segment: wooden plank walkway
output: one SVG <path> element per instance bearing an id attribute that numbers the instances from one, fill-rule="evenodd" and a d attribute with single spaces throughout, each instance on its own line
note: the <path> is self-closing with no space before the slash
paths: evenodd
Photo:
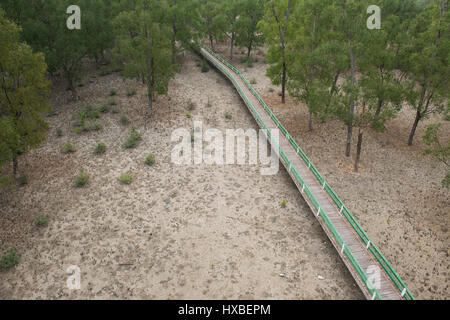
<path id="1" fill-rule="evenodd" d="M 292 166 L 296 168 L 298 172 L 329 217 L 331 221 L 342 237 L 345 243 L 351 250 L 361 266 L 366 272 L 371 268 L 377 267 L 381 276 L 380 287 L 377 289 L 383 299 L 388 300 L 398 300 L 402 298 L 400 293 L 381 265 L 366 248 L 366 246 L 344 216 L 340 213 L 338 208 L 326 191 L 324 190 L 308 167 L 284 135 L 280 133 L 279 144 L 286 155 Z M 220 66 L 228 71 L 241 88 L 243 92 L 238 91 L 245 103 L 247 104 L 244 94 L 259 114 L 266 126 L 270 129 L 278 129 L 276 124 L 258 100 L 252 93 L 240 76 L 203 48 L 201 50 L 202 55 L 215 65 Z M 347 257 L 342 251 L 341 246 L 337 243 L 328 227 L 322 218 L 318 218 L 316 210 L 308 197 L 302 192 L 302 188 L 297 181 L 281 157 L 280 159 L 316 218 L 332 243 L 346 266 L 367 299 L 372 299 L 373 297 Z M 252 108 L 247 105 L 248 108 L 256 120 L 256 115 L 252 112 Z M 229 78 L 231 77 L 218 68 L 224 75 Z M 261 128 L 261 124 L 257 121 L 258 124 Z"/>

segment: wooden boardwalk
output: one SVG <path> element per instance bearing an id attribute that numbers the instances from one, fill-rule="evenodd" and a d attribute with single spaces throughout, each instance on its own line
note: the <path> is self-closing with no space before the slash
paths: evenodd
<path id="1" fill-rule="evenodd" d="M 376 285 L 379 293 L 384 300 L 395 300 L 402 299 L 401 294 L 382 266 L 372 254 L 345 217 L 340 213 L 339 209 L 332 199 L 320 184 L 312 172 L 285 136 L 280 133 L 279 144 L 289 160 L 291 166 L 295 167 L 302 178 L 329 217 L 329 218 L 344 240 L 345 244 L 353 253 L 363 270 L 370 274 L 373 270 L 378 270 L 380 277 L 380 281 Z M 267 127 L 271 129 L 278 129 L 276 124 L 264 108 L 239 75 L 205 49 L 201 49 L 201 53 L 205 57 L 221 71 L 225 76 L 234 78 L 234 80 L 240 87 L 239 93 L 256 120 L 256 116 L 246 101 L 249 101 L 262 119 Z M 317 216 L 317 211 L 308 196 L 305 195 L 304 190 L 295 177 L 284 160 L 280 158 L 297 187 L 330 240 L 367 299 L 372 299 L 375 297 L 371 293 L 353 265 L 343 251 L 341 246 L 337 243 L 332 233 L 323 219 Z M 222 68 L 230 72 L 228 74 L 219 69 Z M 260 121 L 256 123 L 261 127 Z M 235 86 L 233 79 L 230 79 Z"/>

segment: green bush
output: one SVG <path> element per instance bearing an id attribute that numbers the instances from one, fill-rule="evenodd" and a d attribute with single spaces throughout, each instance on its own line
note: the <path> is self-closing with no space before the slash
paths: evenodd
<path id="1" fill-rule="evenodd" d="M 58 137 L 62 137 L 63 136 L 63 132 L 61 128 L 57 128 L 56 131 L 56 136 Z"/>
<path id="2" fill-rule="evenodd" d="M 110 96 L 116 96 L 117 94 L 117 90 L 115 89 L 111 89 L 110 92 Z"/>
<path id="3" fill-rule="evenodd" d="M 134 148 L 138 145 L 142 138 L 140 133 L 138 132 L 134 126 L 131 129 L 130 135 L 128 139 L 124 145 L 125 148 L 129 149 Z"/>
<path id="4" fill-rule="evenodd" d="M 145 164 L 149 166 L 153 166 L 155 162 L 155 156 L 153 154 L 149 154 L 146 159 L 145 162 Z"/>
<path id="5" fill-rule="evenodd" d="M 209 67 L 207 62 L 205 61 L 207 60 L 203 60 L 202 66 L 201 68 L 201 72 L 204 73 L 210 72 L 209 71 Z"/>
<path id="6" fill-rule="evenodd" d="M 20 176 L 18 179 L 18 182 L 20 186 L 24 186 L 28 184 L 28 182 L 27 177 L 23 175 L 24 176 Z"/>
<path id="7" fill-rule="evenodd" d="M 34 224 L 39 227 L 44 227 L 48 225 L 48 223 L 49 217 L 46 215 L 42 215 L 40 216 L 34 220 Z"/>
<path id="8" fill-rule="evenodd" d="M 15 249 L 11 248 L 8 252 L 1 256 L 0 257 L 0 268 L 3 269 L 8 269 L 13 267 L 18 264 L 19 259 L 18 255 L 16 253 Z"/>
<path id="9" fill-rule="evenodd" d="M 106 152 L 107 148 L 106 144 L 102 142 L 98 143 L 94 150 L 94 154 L 99 155 L 104 154 Z"/>
<path id="10" fill-rule="evenodd" d="M 132 175 L 127 173 L 123 174 L 122 174 L 119 179 L 120 182 L 127 185 L 130 185 L 132 181 Z"/>
<path id="11" fill-rule="evenodd" d="M 281 207 L 284 208 L 286 207 L 287 203 L 286 199 L 285 201 L 284 199 L 281 203 Z"/>
<path id="12" fill-rule="evenodd" d="M 78 176 L 75 178 L 74 185 L 76 188 L 80 188 L 86 185 L 88 182 L 90 178 L 90 176 L 82 170 L 81 170 Z"/>
<path id="13" fill-rule="evenodd" d="M 112 99 L 109 101 L 109 105 L 112 106 L 116 106 L 117 104 L 116 100 Z"/>
<path id="14" fill-rule="evenodd" d="M 108 113 L 110 110 L 109 106 L 105 104 L 103 105 L 101 105 L 98 109 L 99 112 L 104 113 Z"/>
<path id="15" fill-rule="evenodd" d="M 257 82 L 255 78 L 252 78 L 250 82 L 250 84 L 255 85 L 253 84 L 257 84 Z"/>
<path id="16" fill-rule="evenodd" d="M 123 115 L 122 115 L 120 119 L 120 123 L 125 126 L 129 125 L 130 121 L 127 116 Z"/>
<path id="17" fill-rule="evenodd" d="M 193 100 L 189 100 L 188 107 L 187 107 L 189 111 L 191 111 L 195 110 L 195 106 L 196 107 L 194 102 L 191 101 Z"/>
<path id="18" fill-rule="evenodd" d="M 129 88 L 128 90 L 127 88 L 127 93 L 126 93 L 128 97 L 130 97 L 136 95 L 136 91 L 137 92 L 135 88 Z"/>
<path id="19" fill-rule="evenodd" d="M 232 117 L 231 113 L 227 112 L 225 114 L 225 118 L 229 120 L 233 119 L 232 118 Z"/>
<path id="20" fill-rule="evenodd" d="M 69 142 L 65 144 L 62 148 L 62 153 L 66 154 L 70 154 L 75 152 L 77 151 L 75 147 L 70 143 Z"/>
<path id="21" fill-rule="evenodd" d="M 192 114 L 188 113 L 187 112 L 186 116 L 188 119 L 192 118 Z"/>

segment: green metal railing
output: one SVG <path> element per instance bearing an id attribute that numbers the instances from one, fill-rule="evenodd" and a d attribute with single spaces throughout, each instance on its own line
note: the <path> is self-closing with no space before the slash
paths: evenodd
<path id="1" fill-rule="evenodd" d="M 384 269 L 399 291 L 402 297 L 408 300 L 414 300 L 413 296 L 400 277 L 365 232 L 331 187 L 321 175 L 314 165 L 266 104 L 239 70 L 225 60 L 214 52 L 209 47 L 204 47 L 204 49 L 238 75 L 263 107 L 282 133 L 306 164 L 323 188 L 331 198 L 344 216 L 361 239 L 371 253 Z M 325 211 L 321 208 L 319 203 L 299 174 L 295 167 L 293 167 L 278 142 L 274 141 L 268 128 L 257 111 L 244 93 L 241 87 L 230 73 L 214 60 L 210 60 L 230 78 L 253 113 L 275 145 L 278 149 L 281 157 L 284 161 L 309 199 L 318 213 L 318 216 L 322 217 L 333 236 L 364 283 L 369 291 L 376 300 L 382 298 L 368 278 L 367 274 L 363 269 L 349 248 L 345 244 L 342 237 L 329 218 Z"/>

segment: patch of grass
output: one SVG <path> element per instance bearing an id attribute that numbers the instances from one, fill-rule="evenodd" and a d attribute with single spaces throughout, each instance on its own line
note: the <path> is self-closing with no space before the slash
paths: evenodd
<path id="1" fill-rule="evenodd" d="M 131 174 L 127 173 L 122 174 L 119 178 L 119 181 L 124 184 L 129 185 L 131 184 L 133 178 Z"/>
<path id="2" fill-rule="evenodd" d="M 248 57 L 241 57 L 240 60 L 241 65 L 242 64 L 246 63 L 248 59 L 246 58 Z"/>
<path id="3" fill-rule="evenodd" d="M 250 59 L 247 61 L 247 65 L 245 65 L 249 68 L 253 68 L 253 61 L 254 60 Z"/>
<path id="4" fill-rule="evenodd" d="M 61 148 L 62 153 L 67 154 L 75 153 L 77 150 L 71 143 L 67 142 L 62 148 L 62 150 Z"/>
<path id="5" fill-rule="evenodd" d="M 202 67 L 201 66 L 201 71 L 202 73 L 206 73 L 209 72 L 209 66 L 207 62 L 205 61 L 207 60 L 203 60 Z"/>
<path id="6" fill-rule="evenodd" d="M 120 112 L 120 110 L 116 108 L 114 108 L 111 110 L 112 114 L 119 114 Z"/>
<path id="7" fill-rule="evenodd" d="M 253 84 L 257 84 L 257 82 L 255 78 L 253 78 L 250 80 L 250 84 L 255 85 Z"/>
<path id="8" fill-rule="evenodd" d="M 123 115 L 122 115 L 120 119 L 120 123 L 125 126 L 129 125 L 130 123 L 130 121 L 127 116 Z"/>
<path id="9" fill-rule="evenodd" d="M 111 89 L 110 92 L 110 96 L 116 96 L 117 94 L 117 90 L 115 89 Z"/>
<path id="10" fill-rule="evenodd" d="M 287 202 L 288 201 L 284 200 L 281 202 L 281 207 L 284 208 L 286 208 Z"/>
<path id="11" fill-rule="evenodd" d="M 274 88 L 270 88 L 267 90 L 271 93 L 272 93 L 276 90 Z"/>
<path id="12" fill-rule="evenodd" d="M 108 113 L 110 110 L 109 106 L 106 104 L 104 104 L 102 105 L 98 108 L 98 111 L 101 113 Z"/>
<path id="13" fill-rule="evenodd" d="M 127 149 L 129 149 L 137 147 L 137 146 L 142 139 L 142 138 L 141 134 L 137 131 L 135 127 L 133 126 L 131 129 L 130 135 L 124 146 Z"/>
<path id="14" fill-rule="evenodd" d="M 50 118 L 51 117 L 57 116 L 58 114 L 58 112 L 53 108 L 52 108 L 47 112 L 46 116 Z"/>
<path id="15" fill-rule="evenodd" d="M 134 88 L 128 88 L 126 94 L 129 98 L 130 97 L 136 95 L 137 90 Z"/>
<path id="16" fill-rule="evenodd" d="M 79 188 L 81 188 L 85 186 L 88 182 L 90 178 L 90 177 L 87 173 L 82 170 L 81 170 L 78 176 L 75 178 L 74 183 L 74 187 Z"/>
<path id="17" fill-rule="evenodd" d="M 34 220 L 34 224 L 39 227 L 46 227 L 48 224 L 49 219 L 48 215 L 41 215 Z"/>
<path id="18" fill-rule="evenodd" d="M 116 100 L 112 99 L 109 101 L 109 105 L 112 106 L 116 106 L 117 104 Z"/>
<path id="19" fill-rule="evenodd" d="M 92 131 L 99 131 L 102 129 L 102 125 L 96 122 L 92 123 L 94 124 L 84 124 L 80 127 L 77 127 L 75 130 L 76 133 L 79 134 Z"/>
<path id="20" fill-rule="evenodd" d="M 56 131 L 56 136 L 58 137 L 62 137 L 63 136 L 63 132 L 61 128 L 57 128 Z"/>
<path id="21" fill-rule="evenodd" d="M 18 182 L 20 186 L 24 186 L 28 184 L 28 182 L 27 177 L 23 175 L 24 176 L 20 176 L 18 179 Z"/>
<path id="22" fill-rule="evenodd" d="M 145 162 L 145 164 L 149 166 L 153 166 L 155 163 L 155 156 L 153 154 L 149 154 L 146 159 Z"/>
<path id="23" fill-rule="evenodd" d="M 232 118 L 232 114 L 228 112 L 227 111 L 224 115 L 227 120 L 231 120 Z"/>
<path id="24" fill-rule="evenodd" d="M 102 142 L 98 143 L 94 150 L 94 154 L 99 155 L 104 154 L 106 152 L 107 148 L 106 144 Z"/>
<path id="25" fill-rule="evenodd" d="M 190 99 L 188 105 L 187 109 L 190 111 L 191 111 L 195 110 L 196 106 L 194 102 L 191 100 Z"/>
<path id="26" fill-rule="evenodd" d="M 15 249 L 11 248 L 6 252 L 6 253 L 0 256 L 0 268 L 3 269 L 9 269 L 13 267 L 18 264 L 19 259 L 18 255 L 16 253 Z"/>
<path id="27" fill-rule="evenodd" d="M 187 112 L 186 116 L 188 119 L 192 118 L 192 114 L 188 113 Z"/>

